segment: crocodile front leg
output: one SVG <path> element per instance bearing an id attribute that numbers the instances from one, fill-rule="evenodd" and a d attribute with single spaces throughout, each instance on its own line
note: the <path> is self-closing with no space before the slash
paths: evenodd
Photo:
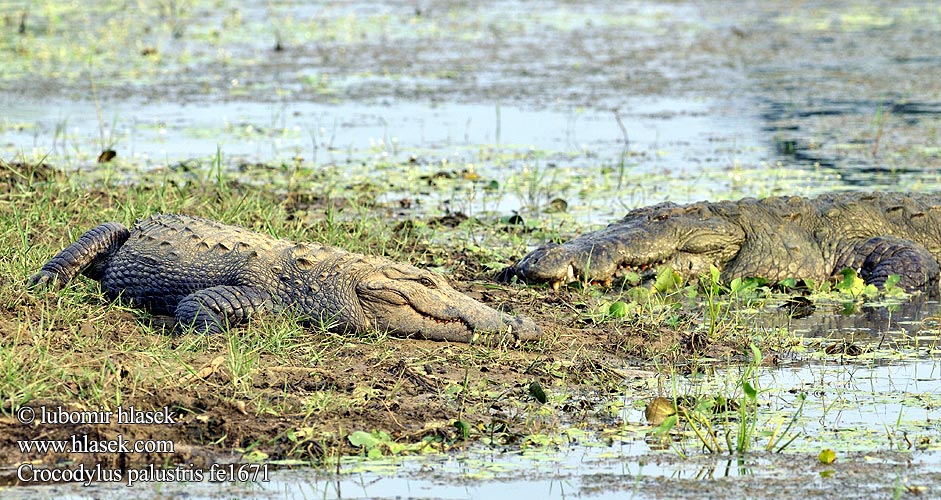
<path id="1" fill-rule="evenodd" d="M 100 279 L 112 256 L 124 243 L 128 238 L 130 233 L 124 225 L 116 222 L 106 222 L 86 232 L 80 238 L 54 257 L 42 267 L 40 271 L 32 275 L 28 280 L 28 286 L 33 287 L 52 283 L 61 288 L 80 273 L 96 280 Z"/>
<path id="2" fill-rule="evenodd" d="M 266 291 L 254 286 L 242 286 L 221 285 L 200 290 L 185 297 L 178 304 L 175 312 L 175 316 L 178 332 L 191 326 L 196 333 L 213 334 L 220 333 L 231 325 L 246 321 L 252 314 L 272 309 L 271 295 Z"/>
<path id="3" fill-rule="evenodd" d="M 940 270 L 938 261 L 926 248 L 909 240 L 892 237 L 875 237 L 856 244 L 837 264 L 835 272 L 848 268 L 856 269 L 865 281 L 882 288 L 890 275 L 895 274 L 901 277 L 897 285 L 907 290 L 925 290 L 930 292 L 938 286 Z"/>

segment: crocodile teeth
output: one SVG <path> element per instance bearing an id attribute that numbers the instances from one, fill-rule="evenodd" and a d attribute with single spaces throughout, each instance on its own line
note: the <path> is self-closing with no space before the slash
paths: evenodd
<path id="1" fill-rule="evenodd" d="M 559 290 L 560 286 L 561 286 L 561 282 L 560 280 L 556 280 L 551 283 L 551 288 L 555 291 Z"/>
<path id="2" fill-rule="evenodd" d="M 567 271 L 567 277 L 570 281 L 575 279 L 575 275 L 574 268 L 572 264 L 569 264 Z"/>

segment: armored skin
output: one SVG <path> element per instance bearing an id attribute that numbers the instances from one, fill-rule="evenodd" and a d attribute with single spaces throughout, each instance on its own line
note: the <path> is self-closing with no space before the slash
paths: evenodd
<path id="1" fill-rule="evenodd" d="M 709 273 L 710 266 L 717 266 L 725 283 L 737 277 L 763 277 L 775 282 L 787 278 L 808 279 L 820 282 L 832 278 L 846 268 L 856 269 L 866 281 L 882 288 L 890 274 L 900 275 L 898 285 L 909 290 L 925 290 L 934 295 L 938 293 L 939 263 L 941 259 L 941 196 L 924 194 L 876 193 L 828 193 L 812 199 L 798 196 L 715 202 L 701 202 L 685 205 L 666 203 L 630 211 L 624 218 L 603 229 L 582 235 L 560 245 L 548 244 L 533 251 L 500 273 L 499 279 L 506 281 L 515 277 L 529 283 L 547 282 L 556 287 L 564 282 L 583 281 L 609 283 L 630 273 L 637 273 L 646 279 L 654 276 L 658 267 L 667 265 L 687 278 Z"/>
<path id="2" fill-rule="evenodd" d="M 52 283 L 63 286 L 80 273 L 100 281 L 102 289 L 111 298 L 119 297 L 158 314 L 173 314 L 181 331 L 191 326 L 198 333 L 217 333 L 260 312 L 290 310 L 311 321 L 320 322 L 336 332 L 384 331 L 397 336 L 459 342 L 537 339 L 542 332 L 530 318 L 507 315 L 482 304 L 453 289 L 444 278 L 432 272 L 379 257 L 365 256 L 326 246 L 293 242 L 200 218 L 178 215 L 155 215 L 136 224 L 130 231 L 120 223 L 108 222 L 89 231 L 43 266 L 28 282 L 31 287 Z"/>

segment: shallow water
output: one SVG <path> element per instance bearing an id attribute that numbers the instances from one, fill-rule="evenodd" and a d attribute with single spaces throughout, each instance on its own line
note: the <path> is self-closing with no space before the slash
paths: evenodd
<path id="1" fill-rule="evenodd" d="M 147 167 L 215 155 L 219 146 L 232 162 L 291 162 L 298 156 L 326 163 L 347 163 L 372 159 L 377 152 L 390 161 L 403 161 L 415 154 L 463 158 L 469 148 L 484 147 L 544 151 L 550 154 L 590 155 L 595 164 L 599 158 L 617 157 L 626 145 L 614 114 L 602 110 L 534 109 L 496 104 L 433 104 L 410 102 L 382 105 L 351 102 L 332 104 L 301 102 L 277 103 L 225 102 L 185 104 L 129 102 L 114 103 L 105 110 L 104 134 L 121 150 Z M 722 116 L 710 103 L 677 99 L 645 99 L 619 115 L 629 125 L 629 148 L 636 155 L 664 157 L 642 166 L 649 174 L 659 168 L 677 168 L 717 150 L 713 143 L 736 146 L 727 153 L 751 162 L 763 160 L 754 138 L 754 123 L 747 117 Z M 52 153 L 51 159 L 86 161 L 96 150 L 101 134 L 94 104 L 64 100 L 25 101 L 0 94 L 0 104 L 4 109 L 1 137 L 10 149 L 33 155 Z M 671 158 L 667 151 L 682 151 L 682 156 Z"/>
<path id="2" fill-rule="evenodd" d="M 770 160 L 767 149 L 755 141 L 755 122 L 749 117 L 723 115 L 714 103 L 677 99 L 644 99 L 616 116 L 612 111 L 557 108 L 536 109 L 496 104 L 431 104 L 414 102 L 380 105 L 351 102 L 332 104 L 304 102 L 274 103 L 226 102 L 180 104 L 125 101 L 111 103 L 106 111 L 102 133 L 93 103 L 56 100 L 37 102 L 14 100 L 2 103 L 6 113 L 0 122 L 0 140 L 10 152 L 29 158 L 40 158 L 65 168 L 96 169 L 94 162 L 104 143 L 118 152 L 120 162 L 132 164 L 140 170 L 124 169 L 123 174 L 132 178 L 164 166 L 194 161 L 208 166 L 219 151 L 230 169 L 244 164 L 293 165 L 299 162 L 318 168 L 340 166 L 350 175 L 369 176 L 369 172 L 390 165 L 405 165 L 407 169 L 433 174 L 450 164 L 459 169 L 470 167 L 482 177 L 505 183 L 509 173 L 527 168 L 556 169 L 564 176 L 590 175 L 601 166 L 616 171 L 625 184 L 635 184 L 641 178 L 708 176 L 709 183 L 688 194 L 675 193 L 669 197 L 684 202 L 703 197 L 706 189 L 717 189 L 725 176 L 702 172 L 713 165 L 756 164 Z M 631 192 L 617 193 L 594 192 L 568 196 L 573 206 L 610 196 L 629 199 L 627 207 L 661 200 L 668 193 L 651 194 L 657 189 L 631 187 Z M 489 208 L 503 214 L 521 210 L 523 200 L 507 197 Z M 390 200 L 401 194 L 392 190 L 384 197 Z M 628 143 L 621 131 L 618 120 L 625 124 Z M 479 203 L 469 209 L 476 213 L 485 208 Z M 614 215 L 593 213 L 597 219 Z M 598 186 L 606 191 L 615 186 Z"/>

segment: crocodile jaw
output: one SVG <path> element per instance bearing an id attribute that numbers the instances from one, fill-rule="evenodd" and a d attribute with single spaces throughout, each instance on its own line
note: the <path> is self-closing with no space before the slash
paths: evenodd
<path id="1" fill-rule="evenodd" d="M 498 343 L 503 340 L 532 340 L 541 337 L 541 329 L 529 318 L 506 314 L 489 307 L 455 290 L 439 275 L 407 265 L 389 264 L 369 273 L 360 280 L 356 287 L 356 294 L 366 318 L 374 328 L 400 336 L 442 341 Z"/>

